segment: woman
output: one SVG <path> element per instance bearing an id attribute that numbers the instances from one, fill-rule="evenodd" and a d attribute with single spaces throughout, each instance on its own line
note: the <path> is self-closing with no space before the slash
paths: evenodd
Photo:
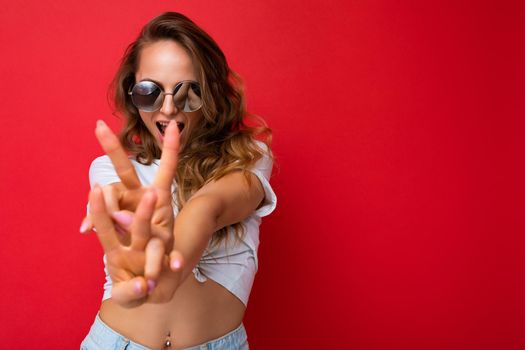
<path id="1" fill-rule="evenodd" d="M 245 124 L 244 98 L 237 76 L 230 69 L 222 52 L 213 39 L 186 17 L 177 13 L 165 13 L 151 20 L 127 49 L 113 83 L 116 110 L 124 116 L 125 124 L 119 140 L 103 122 L 97 122 L 96 134 L 107 156 L 96 158 L 90 168 L 90 210 L 80 229 L 84 233 L 94 227 L 105 252 L 106 276 L 103 301 L 93 326 L 81 345 L 81 349 L 249 349 L 242 321 L 256 270 L 259 224 L 275 208 L 276 198 L 268 182 L 272 166 L 271 152 L 267 144 L 255 139 L 256 134 L 270 136 L 270 131 L 266 126 L 250 127 Z"/>

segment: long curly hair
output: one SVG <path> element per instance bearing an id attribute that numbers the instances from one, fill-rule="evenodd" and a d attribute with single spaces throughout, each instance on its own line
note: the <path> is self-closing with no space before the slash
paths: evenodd
<path id="1" fill-rule="evenodd" d="M 136 40 L 128 46 L 108 92 L 108 99 L 114 103 L 115 113 L 124 116 L 125 124 L 120 134 L 120 140 L 124 147 L 143 164 L 151 164 L 155 158 L 160 158 L 161 152 L 154 139 L 144 124 L 137 109 L 133 104 L 127 92 L 135 83 L 135 73 L 138 68 L 139 54 L 145 46 L 161 40 L 173 40 L 184 48 L 192 59 L 201 88 L 202 110 L 203 117 L 187 136 L 186 141 L 180 150 L 175 179 L 177 186 L 175 205 L 181 210 L 195 192 L 206 184 L 235 171 L 242 171 L 246 179 L 250 184 L 249 168 L 262 157 L 265 151 L 256 143 L 258 139 L 266 144 L 268 155 L 273 158 L 270 146 L 271 140 L 271 131 L 261 117 L 246 112 L 243 85 L 240 76 L 230 69 L 224 54 L 215 41 L 192 21 L 181 13 L 167 12 L 153 19 L 144 26 Z M 227 237 L 228 227 L 224 227 L 213 234 L 212 243 L 217 244 Z M 232 225 L 237 237 L 242 238 L 246 231 L 241 222 Z M 140 138 L 140 143 L 133 142 L 137 134 Z"/>

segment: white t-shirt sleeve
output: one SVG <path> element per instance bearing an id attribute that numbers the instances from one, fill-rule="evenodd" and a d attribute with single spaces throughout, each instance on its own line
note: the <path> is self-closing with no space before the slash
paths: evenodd
<path id="1" fill-rule="evenodd" d="M 110 159 L 106 154 L 93 160 L 89 169 L 89 178 L 91 189 L 97 182 L 100 186 L 104 186 L 112 183 L 121 182 L 120 178 L 118 176 Z"/>
<path id="2" fill-rule="evenodd" d="M 95 159 L 91 164 L 89 170 L 89 177 L 90 187 L 92 190 L 95 184 L 99 184 L 100 186 L 104 186 L 112 183 L 121 182 L 120 178 L 118 176 L 110 159 L 108 155 L 104 155 Z M 89 215 L 89 202 L 87 205 L 87 212 Z"/>
<path id="3" fill-rule="evenodd" d="M 265 194 L 263 205 L 254 212 L 254 215 L 261 217 L 266 216 L 273 212 L 276 206 L 277 202 L 277 198 L 269 182 L 272 172 L 273 162 L 270 156 L 268 151 L 268 147 L 262 142 L 258 142 L 258 145 L 263 149 L 264 153 L 262 158 L 257 161 L 250 171 L 255 174 L 260 181 L 263 187 Z"/>

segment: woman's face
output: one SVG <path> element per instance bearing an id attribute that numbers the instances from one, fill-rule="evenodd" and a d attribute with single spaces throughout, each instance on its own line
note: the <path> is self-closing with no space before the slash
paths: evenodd
<path id="1" fill-rule="evenodd" d="M 172 93 L 177 83 L 186 80 L 190 80 L 197 81 L 196 73 L 191 58 L 182 46 L 176 42 L 171 40 L 164 40 L 155 42 L 144 47 L 140 52 L 138 68 L 135 77 L 137 83 L 141 81 L 153 81 L 167 93 Z M 175 105 L 172 95 L 165 95 L 161 107 L 156 111 L 152 112 L 138 111 L 143 122 L 154 137 L 158 145 L 162 150 L 163 135 L 167 122 L 175 120 L 179 128 L 181 146 L 185 141 L 185 137 L 198 123 L 202 116 L 201 110 L 194 112 L 185 112 L 178 109 Z"/>

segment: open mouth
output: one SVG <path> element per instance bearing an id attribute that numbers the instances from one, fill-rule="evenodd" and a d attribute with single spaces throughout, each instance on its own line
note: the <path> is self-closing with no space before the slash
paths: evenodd
<path id="1" fill-rule="evenodd" d="M 169 123 L 169 121 L 158 121 L 155 123 L 162 136 L 166 135 L 165 134 L 165 131 Z M 177 122 L 177 126 L 179 130 L 181 133 L 185 126 L 185 124 L 180 122 Z"/>

